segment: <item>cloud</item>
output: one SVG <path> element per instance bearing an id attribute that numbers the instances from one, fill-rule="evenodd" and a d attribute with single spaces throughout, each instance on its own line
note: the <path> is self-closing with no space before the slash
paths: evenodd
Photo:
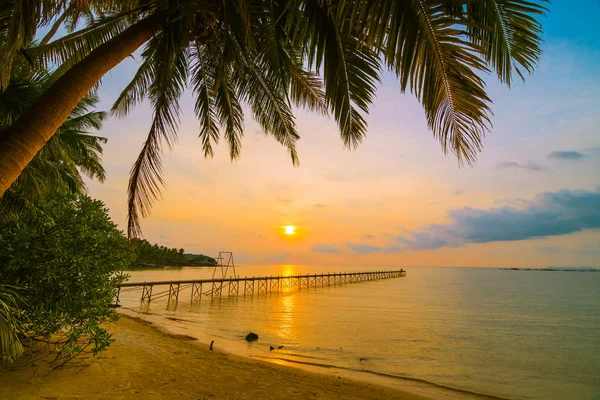
<path id="1" fill-rule="evenodd" d="M 518 169 L 530 171 L 541 171 L 545 169 L 544 167 L 532 161 L 528 161 L 527 163 L 520 163 L 512 161 L 506 161 L 495 165 L 499 169 Z"/>
<path id="2" fill-rule="evenodd" d="M 382 249 L 380 248 L 382 247 L 365 244 L 357 243 L 348 243 L 347 246 L 352 250 L 360 254 L 370 254 L 378 252 Z"/>
<path id="3" fill-rule="evenodd" d="M 397 237 L 398 242 L 407 248 L 415 250 L 434 249 L 445 247 L 457 247 L 471 243 L 482 243 L 502 241 L 514 241 L 562 235 L 592 229 L 600 229 L 600 192 L 563 190 L 558 192 L 548 192 L 538 195 L 533 201 L 524 201 L 521 208 L 508 206 L 485 209 L 462 208 L 448 212 L 451 222 L 444 224 L 431 224 L 418 231 L 409 231 Z"/>
<path id="4" fill-rule="evenodd" d="M 551 255 L 559 254 L 560 252 L 560 248 L 556 247 L 546 246 L 538 246 L 537 249 L 540 252 L 546 254 L 553 254 Z"/>
<path id="5" fill-rule="evenodd" d="M 399 246 L 395 245 L 387 245 L 383 247 L 379 246 L 375 246 L 367 244 L 361 243 L 347 243 L 347 246 L 352 250 L 360 254 L 385 253 L 395 253 L 403 251 Z"/>
<path id="6" fill-rule="evenodd" d="M 598 244 L 593 245 L 587 244 L 589 245 L 585 245 L 581 248 L 573 250 L 573 253 L 576 254 L 589 256 L 593 256 L 600 255 L 600 242 L 596 243 Z"/>
<path id="7" fill-rule="evenodd" d="M 269 262 L 282 262 L 287 260 L 290 256 L 290 252 L 286 251 L 279 253 L 272 254 L 265 259 Z"/>
<path id="8" fill-rule="evenodd" d="M 313 252 L 323 253 L 338 254 L 342 253 L 342 249 L 339 248 L 331 245 L 323 244 L 317 244 L 312 247 Z"/>
<path id="9" fill-rule="evenodd" d="M 312 206 L 315 208 L 323 208 L 327 206 L 325 204 L 317 203 Z"/>
<path id="10" fill-rule="evenodd" d="M 370 234 L 366 234 L 362 237 L 365 239 L 373 239 L 374 237 L 374 235 Z"/>
<path id="11" fill-rule="evenodd" d="M 575 151 L 553 151 L 555 152 L 550 153 L 548 157 L 548 158 L 552 159 L 565 160 L 580 160 L 584 158 L 585 158 L 585 154 Z"/>
<path id="12" fill-rule="evenodd" d="M 290 204 L 294 201 L 293 199 L 285 198 L 277 198 L 277 201 L 282 204 Z"/>
<path id="13" fill-rule="evenodd" d="M 164 236 L 158 236 L 159 239 L 165 239 L 168 237 Z"/>
<path id="14" fill-rule="evenodd" d="M 457 196 L 459 196 L 465 193 L 465 190 L 461 189 L 457 189 L 453 191 L 453 194 Z"/>
<path id="15" fill-rule="evenodd" d="M 403 250 L 400 246 L 394 245 L 388 245 L 382 249 L 382 252 L 385 253 L 398 253 L 403 251 Z"/>

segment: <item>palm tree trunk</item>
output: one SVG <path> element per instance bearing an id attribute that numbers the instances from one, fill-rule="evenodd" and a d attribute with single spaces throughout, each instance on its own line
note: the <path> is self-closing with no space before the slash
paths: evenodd
<path id="1" fill-rule="evenodd" d="M 78 103 L 101 78 L 106 73 L 128 56 L 160 30 L 161 26 L 161 17 L 154 15 L 142 20 L 131 26 L 120 34 L 100 46 L 58 78 L 44 93 L 17 121 L 0 134 L 0 195 L 1 197 L 23 170 L 67 118 Z"/>

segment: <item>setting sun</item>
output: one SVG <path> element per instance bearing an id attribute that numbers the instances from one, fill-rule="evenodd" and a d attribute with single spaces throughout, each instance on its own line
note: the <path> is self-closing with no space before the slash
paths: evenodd
<path id="1" fill-rule="evenodd" d="M 296 227 L 292 225 L 288 225 L 283 227 L 284 229 L 284 233 L 287 235 L 294 235 L 295 233 Z"/>

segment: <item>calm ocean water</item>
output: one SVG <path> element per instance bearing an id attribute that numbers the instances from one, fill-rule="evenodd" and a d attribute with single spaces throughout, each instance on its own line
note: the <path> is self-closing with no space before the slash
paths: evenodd
<path id="1" fill-rule="evenodd" d="M 190 306 L 190 289 L 181 292 L 177 308 L 168 310 L 165 298 L 154 300 L 149 307 L 140 307 L 140 290 L 123 292 L 121 297 L 124 308 L 145 312 L 146 316 L 175 330 L 207 341 L 214 340 L 217 348 L 243 355 L 361 379 L 423 391 L 439 398 L 478 398 L 468 392 L 509 399 L 600 399 L 600 272 L 558 272 L 512 271 L 478 268 L 416 268 L 408 268 L 407 277 L 290 292 L 202 301 L 200 305 Z M 175 269 L 131 272 L 130 282 L 205 278 L 212 276 L 212 269 L 183 268 Z M 334 267 L 250 266 L 237 267 L 237 275 L 248 276 L 351 271 Z M 251 331 L 259 333 L 260 341 L 248 344 L 241 338 Z M 269 345 L 285 347 L 271 352 Z"/>

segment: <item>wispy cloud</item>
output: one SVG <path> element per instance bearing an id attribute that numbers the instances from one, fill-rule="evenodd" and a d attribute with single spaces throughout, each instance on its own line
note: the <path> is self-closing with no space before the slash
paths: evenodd
<path id="1" fill-rule="evenodd" d="M 457 247 L 471 243 L 482 243 L 502 241 L 515 241 L 561 235 L 592 229 L 600 229 L 600 192 L 563 190 L 558 192 L 549 192 L 541 194 L 531 201 L 525 201 L 523 208 L 503 207 L 480 210 L 466 207 L 448 212 L 451 222 L 446 224 L 431 224 L 419 231 L 413 231 L 397 237 L 400 244 L 413 250 L 432 249 L 447 247 Z"/>
<path id="2" fill-rule="evenodd" d="M 352 250 L 360 254 L 386 253 L 395 253 L 403 251 L 399 246 L 395 245 L 377 246 L 361 243 L 347 243 L 347 246 Z"/>
<path id="3" fill-rule="evenodd" d="M 544 167 L 532 161 L 528 161 L 527 163 L 522 163 L 511 161 L 506 161 L 495 165 L 499 169 L 515 169 L 531 171 L 541 171 L 545 169 Z"/>
<path id="4" fill-rule="evenodd" d="M 538 246 L 537 249 L 540 252 L 545 254 L 549 254 L 553 255 L 561 253 L 560 252 L 560 248 L 551 246 Z"/>
<path id="5" fill-rule="evenodd" d="M 338 248 L 338 247 L 326 244 L 317 244 L 312 247 L 313 252 L 323 253 L 338 254 L 342 253 L 342 249 Z"/>
<path id="6" fill-rule="evenodd" d="M 554 151 L 549 154 L 548 158 L 552 159 L 563 160 L 580 160 L 584 158 L 585 158 L 585 154 L 577 151 Z"/>
<path id="7" fill-rule="evenodd" d="M 287 260 L 290 256 L 290 252 L 286 251 L 279 253 L 272 254 L 265 259 L 269 262 L 282 262 Z"/>
<path id="8" fill-rule="evenodd" d="M 322 208 L 326 207 L 326 205 L 321 203 L 317 203 L 312 206 L 315 208 Z"/>
<path id="9" fill-rule="evenodd" d="M 370 254 L 378 252 L 382 249 L 380 248 L 382 247 L 365 244 L 357 243 L 348 243 L 347 246 L 352 250 L 360 254 Z"/>
<path id="10" fill-rule="evenodd" d="M 366 234 L 362 237 L 365 239 L 373 239 L 375 236 L 371 234 Z"/>
<path id="11" fill-rule="evenodd" d="M 584 255 L 589 256 L 593 256 L 600 255 L 600 242 L 599 242 L 594 245 L 585 245 L 582 247 L 573 251 L 574 254 Z"/>

